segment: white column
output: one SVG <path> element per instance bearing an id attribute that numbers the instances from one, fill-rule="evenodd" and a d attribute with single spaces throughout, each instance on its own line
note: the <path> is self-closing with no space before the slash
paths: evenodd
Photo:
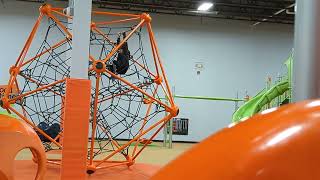
<path id="1" fill-rule="evenodd" d="M 91 14 L 92 0 L 73 0 L 73 12 L 72 29 L 73 38 L 72 39 L 71 66 L 71 70 L 70 74 L 71 78 L 66 80 L 66 93 L 64 105 L 63 142 L 62 157 L 61 170 L 60 172 L 61 180 L 68 180 L 72 179 L 87 180 L 87 154 L 90 107 L 91 83 L 88 79 L 88 66 L 90 35 Z M 68 4 L 72 6 L 72 1 Z M 78 130 L 78 133 L 73 133 Z"/>
<path id="2" fill-rule="evenodd" d="M 297 8 L 295 26 L 295 46 L 294 50 L 295 52 L 294 56 L 293 69 L 293 101 L 299 101 L 308 99 L 319 98 L 320 96 L 320 8 L 320 0 L 297 0 Z"/>
<path id="3" fill-rule="evenodd" d="M 92 4 L 92 0 L 73 0 L 73 18 L 72 31 L 73 35 L 72 44 L 72 56 L 70 66 L 71 64 L 71 73 L 70 71 L 71 78 L 75 78 L 88 79 L 88 65 L 90 37 L 91 14 Z M 72 2 L 68 3 L 72 5 Z"/>

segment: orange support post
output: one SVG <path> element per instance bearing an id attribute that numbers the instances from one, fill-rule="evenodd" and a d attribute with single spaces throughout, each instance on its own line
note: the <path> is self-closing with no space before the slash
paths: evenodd
<path id="1" fill-rule="evenodd" d="M 89 121 L 91 85 L 90 80 L 78 79 L 67 79 L 66 84 L 66 92 L 65 107 L 63 128 L 64 130 L 64 136 L 63 138 L 64 144 L 62 152 L 62 157 L 61 180 L 79 179 L 78 180 L 86 179 L 87 175 L 86 173 L 87 169 L 87 154 Z"/>

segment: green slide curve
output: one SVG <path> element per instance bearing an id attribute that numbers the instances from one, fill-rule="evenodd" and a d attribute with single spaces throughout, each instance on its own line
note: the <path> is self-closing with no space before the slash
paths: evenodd
<path id="1" fill-rule="evenodd" d="M 4 115 L 16 118 L 16 115 L 15 115 L 11 113 L 11 114 L 5 110 L 0 110 L 0 115 Z"/>
<path id="2" fill-rule="evenodd" d="M 16 118 L 16 116 L 7 112 L 8 111 L 0 111 L 0 115 L 4 115 Z"/>
<path id="3" fill-rule="evenodd" d="M 248 101 L 236 111 L 233 115 L 233 122 L 238 122 L 245 118 L 250 117 L 255 114 L 259 112 L 262 108 L 265 105 L 269 103 L 277 97 L 280 96 L 290 89 L 290 85 L 288 80 L 280 82 L 272 87 L 268 90 L 265 90 L 265 89 L 260 92 L 254 97 Z"/>

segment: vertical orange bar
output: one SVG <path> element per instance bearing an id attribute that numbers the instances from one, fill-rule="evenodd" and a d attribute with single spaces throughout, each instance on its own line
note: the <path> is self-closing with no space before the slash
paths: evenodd
<path id="1" fill-rule="evenodd" d="M 87 179 L 86 168 L 87 157 L 88 139 L 89 120 L 90 104 L 90 97 L 91 85 L 90 80 L 80 79 L 67 79 L 66 84 L 66 94 L 64 116 L 64 120 L 63 127 L 64 131 L 62 157 L 61 180 L 68 180 L 72 179 L 83 180 Z"/>
<path id="2" fill-rule="evenodd" d="M 64 117 L 65 117 L 64 115 L 65 111 L 64 113 L 65 105 L 65 97 L 62 97 L 61 100 L 61 116 L 60 123 L 60 127 L 64 127 Z M 64 134 L 63 136 L 63 131 L 60 132 L 59 142 L 63 147 L 63 138 Z"/>

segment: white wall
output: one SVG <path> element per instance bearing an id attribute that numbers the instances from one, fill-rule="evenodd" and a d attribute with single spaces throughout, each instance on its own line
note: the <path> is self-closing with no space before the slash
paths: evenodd
<path id="1" fill-rule="evenodd" d="M 210 19 L 202 19 L 198 17 L 169 16 L 165 15 L 153 15 L 153 26 L 168 76 L 171 83 L 175 88 L 175 93 L 181 95 L 200 96 L 235 97 L 237 90 L 243 98 L 245 90 L 252 96 L 265 86 L 265 80 L 268 75 L 276 77 L 278 73 L 284 71 L 283 63 L 291 51 L 293 40 L 293 25 L 269 24 L 263 23 L 255 27 L 251 27 L 252 22 Z M 41 4 L 12 1 L 6 1 L 5 7 L 0 6 L 0 84 L 6 84 L 8 79 L 8 69 L 15 61 L 38 14 L 37 8 Z M 175 136 L 173 140 L 199 141 L 230 123 L 232 114 L 234 110 L 234 103 L 224 102 L 176 99 L 180 109 L 180 117 L 190 118 L 190 136 Z M 197 76 L 193 63 L 200 61 L 204 63 L 206 69 Z"/>
<path id="2" fill-rule="evenodd" d="M 293 26 L 276 24 L 262 24 L 254 28 L 250 27 L 253 22 L 245 22 L 209 19 L 201 23 L 200 18 L 170 17 L 170 23 L 164 16 L 154 18 L 155 26 L 157 33 L 157 37 L 170 79 L 176 90 L 176 94 L 182 95 L 205 96 L 235 97 L 238 90 L 243 98 L 246 89 L 251 97 L 260 90 L 265 87 L 265 80 L 268 75 L 277 76 L 278 72 L 282 72 L 285 68 L 282 64 L 286 59 L 290 53 L 292 48 L 293 35 L 292 30 Z M 227 102 L 188 100 L 176 100 L 181 108 L 181 112 L 180 116 L 190 118 L 190 137 L 176 137 L 173 139 L 192 140 L 197 141 L 205 137 L 230 123 L 230 119 L 234 110 L 234 103 Z M 205 70 L 198 77 L 194 69 L 194 63 L 201 60 L 205 65 Z"/>

